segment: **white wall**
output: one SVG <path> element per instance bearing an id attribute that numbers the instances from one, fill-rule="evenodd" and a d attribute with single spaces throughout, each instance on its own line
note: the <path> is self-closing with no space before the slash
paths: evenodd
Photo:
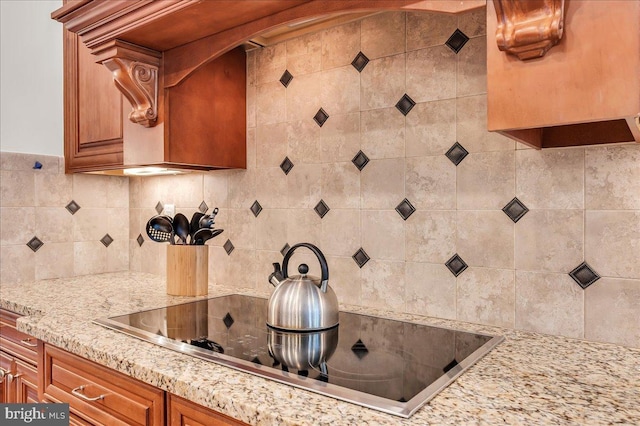
<path id="1" fill-rule="evenodd" d="M 1 33 L 0 86 L 1 105 L 0 110 L 0 151 L 63 156 L 63 70 L 62 37 L 63 25 L 50 18 L 51 12 L 63 5 L 61 0 L 48 1 L 0 0 Z"/>

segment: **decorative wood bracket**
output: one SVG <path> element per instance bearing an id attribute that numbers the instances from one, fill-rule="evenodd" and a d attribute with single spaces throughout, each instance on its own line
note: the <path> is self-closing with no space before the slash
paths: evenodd
<path id="1" fill-rule="evenodd" d="M 553 46 L 559 42 L 563 35 L 564 15 L 564 0 L 493 0 L 497 16 L 496 42 L 500 50 L 516 56 L 521 60 L 531 59 L 541 57 Z"/>
<path id="2" fill-rule="evenodd" d="M 133 108 L 129 115 L 129 119 L 133 122 L 148 127 L 155 126 L 158 115 L 158 84 L 161 53 L 127 43 L 116 40 L 97 52 L 98 58 L 97 62 L 101 63 L 112 72 L 116 86 L 129 101 Z"/>

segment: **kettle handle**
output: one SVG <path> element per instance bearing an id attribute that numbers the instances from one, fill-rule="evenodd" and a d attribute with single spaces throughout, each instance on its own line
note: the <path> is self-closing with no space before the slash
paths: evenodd
<path id="1" fill-rule="evenodd" d="M 288 278 L 288 265 L 289 261 L 295 250 L 300 247 L 305 247 L 312 251 L 316 256 L 320 264 L 321 270 L 321 291 L 326 292 L 328 284 L 329 274 L 328 269 L 328 265 L 325 257 L 318 247 L 312 244 L 308 243 L 298 243 L 291 247 L 287 252 L 283 260 L 282 267 L 282 273 L 284 279 Z"/>

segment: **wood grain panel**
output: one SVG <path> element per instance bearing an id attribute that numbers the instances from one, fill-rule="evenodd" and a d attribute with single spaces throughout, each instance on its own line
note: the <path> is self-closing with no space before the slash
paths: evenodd
<path id="1" fill-rule="evenodd" d="M 247 424 L 218 412 L 205 407 L 201 406 L 172 394 L 168 394 L 168 418 L 167 425 L 173 426 L 247 426 Z"/>

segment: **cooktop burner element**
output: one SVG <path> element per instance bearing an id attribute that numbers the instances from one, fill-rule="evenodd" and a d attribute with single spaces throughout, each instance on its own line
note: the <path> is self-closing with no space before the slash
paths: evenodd
<path id="1" fill-rule="evenodd" d="M 95 323 L 171 349 L 294 386 L 399 416 L 408 417 L 503 340 L 501 336 L 491 336 L 343 312 L 339 313 L 339 325 L 330 329 L 312 332 L 291 332 L 274 329 L 266 325 L 268 300 L 259 298 L 239 295 L 229 295 L 98 320 Z"/>

